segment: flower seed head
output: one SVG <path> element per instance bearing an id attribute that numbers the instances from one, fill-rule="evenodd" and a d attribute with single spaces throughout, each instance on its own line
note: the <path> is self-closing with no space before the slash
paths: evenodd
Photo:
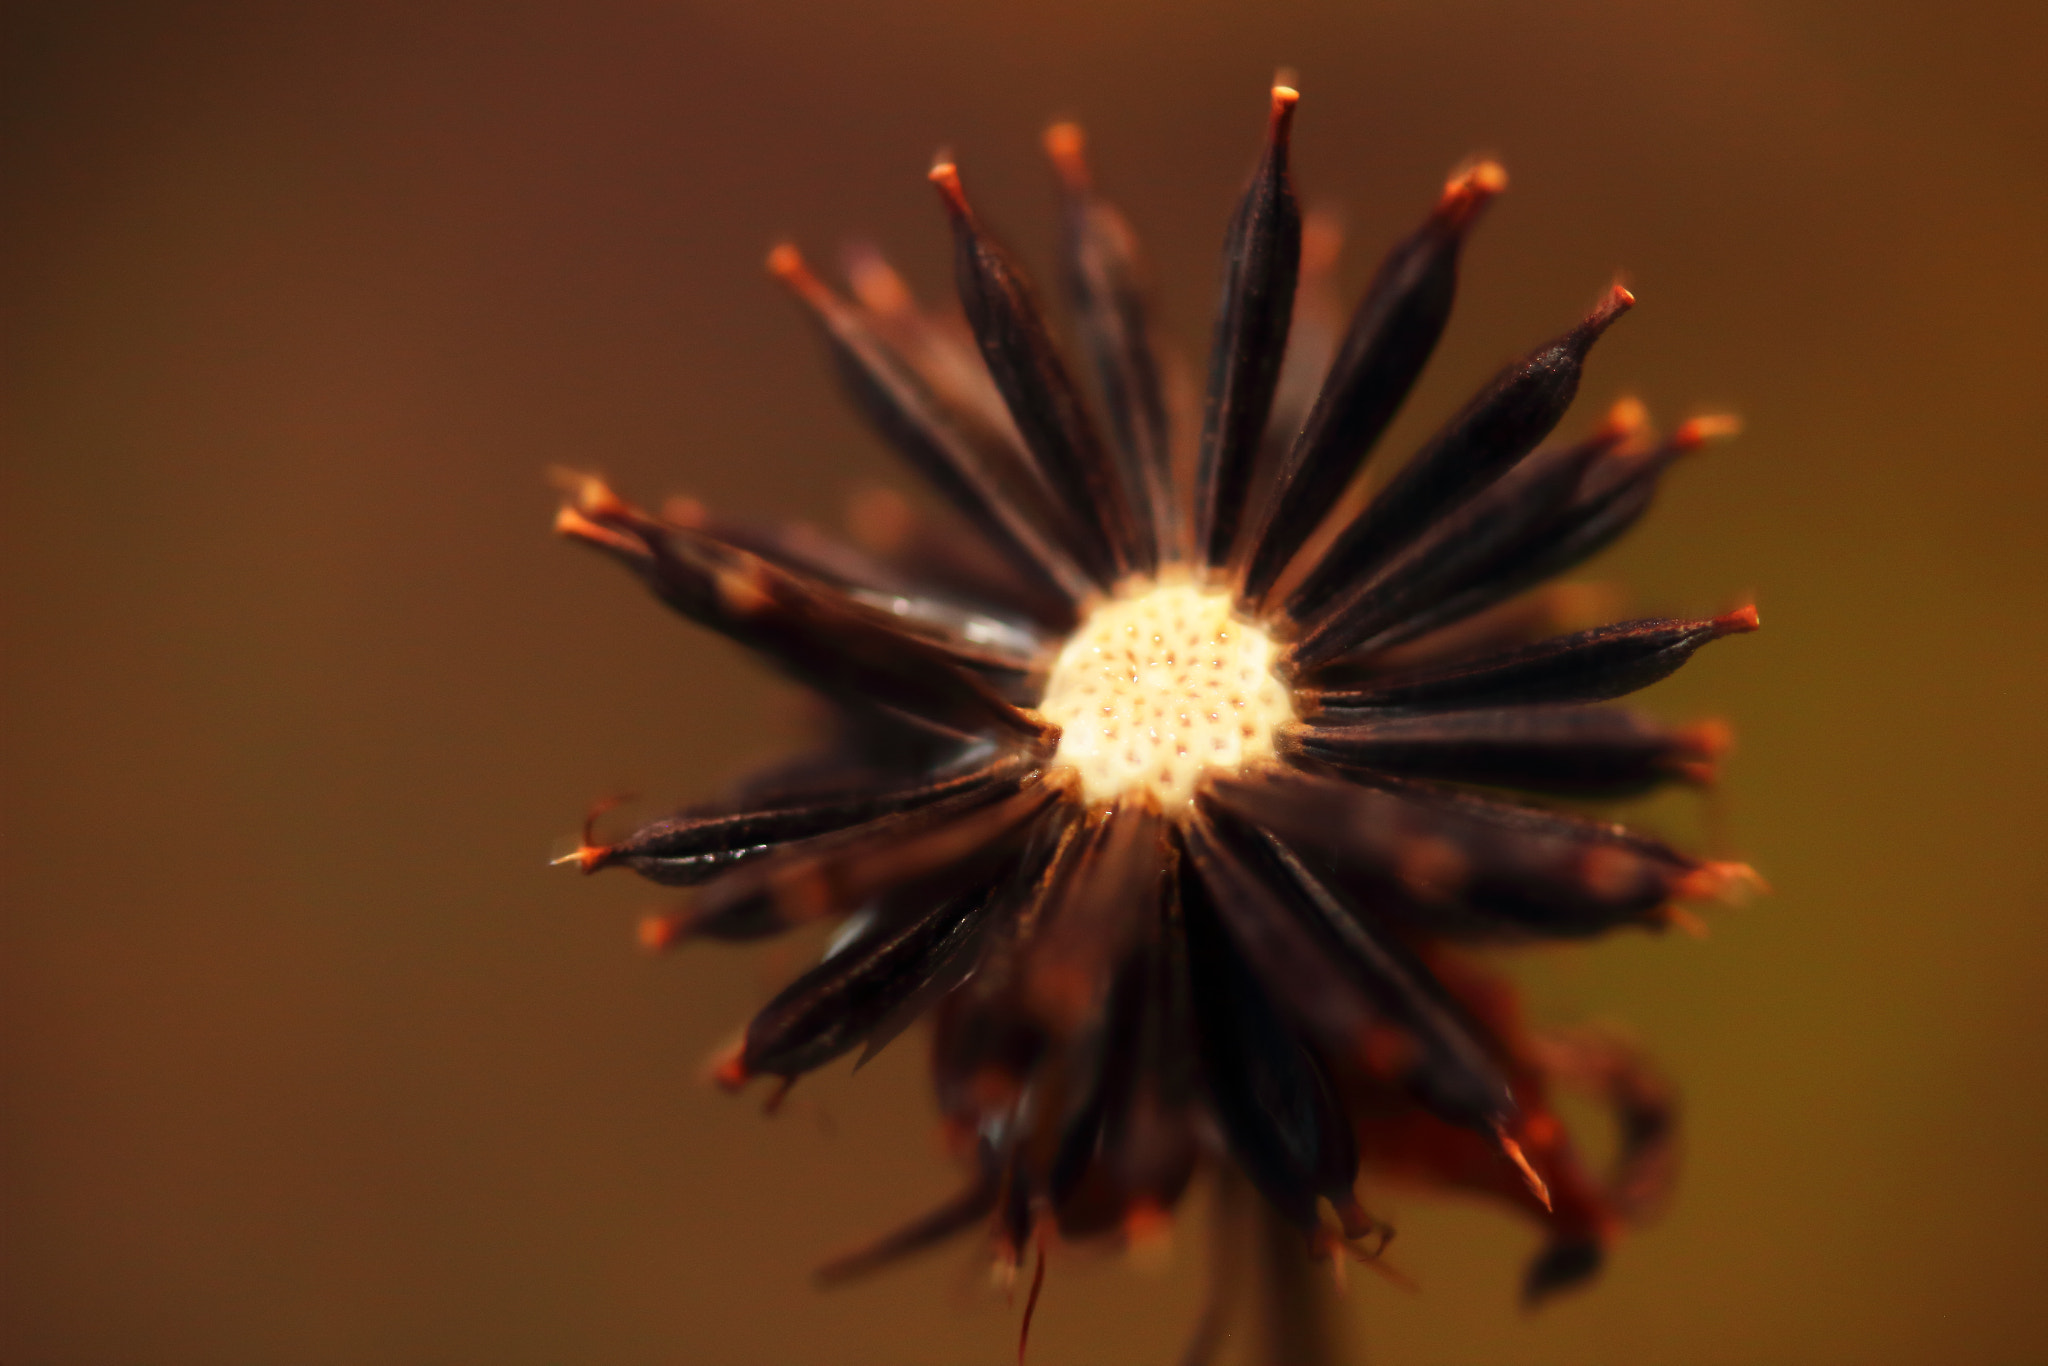
<path id="1" fill-rule="evenodd" d="M 1141 581 L 1088 614 L 1055 658 L 1037 713 L 1061 729 L 1055 763 L 1068 765 L 1081 775 L 1081 797 L 1095 808 L 1134 798 L 1174 814 L 1193 801 L 1195 780 L 1213 768 L 1233 774 L 1274 755 L 1274 731 L 1294 718 L 1294 706 L 1273 668 L 1278 652 L 1271 637 L 1231 610 L 1231 596 L 1186 585 Z"/>
<path id="2" fill-rule="evenodd" d="M 1140 579 L 1132 588 L 1096 608 L 1065 643 L 1051 670 L 1039 713 L 1062 730 L 1054 762 L 1077 770 L 1084 799 L 1093 807 L 1128 799 L 1146 800 L 1171 815 L 1191 803 L 1198 778 L 1211 769 L 1234 774 L 1273 755 L 1275 729 L 1296 718 L 1289 691 L 1273 672 L 1278 647 L 1264 631 L 1235 614 L 1229 593 L 1205 591 L 1190 584 L 1159 584 Z"/>

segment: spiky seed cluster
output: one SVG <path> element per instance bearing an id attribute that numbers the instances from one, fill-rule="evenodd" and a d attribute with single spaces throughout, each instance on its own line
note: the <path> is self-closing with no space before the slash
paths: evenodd
<path id="1" fill-rule="evenodd" d="M 1264 631 L 1235 617 L 1231 595 L 1182 584 L 1155 586 L 1143 581 L 1131 592 L 1100 605 L 1072 632 L 1053 662 L 1039 713 L 1062 730 L 1053 763 L 1077 770 L 1084 799 L 1102 807 L 1127 798 L 1149 800 L 1167 812 L 1187 808 L 1204 772 L 1240 773 L 1273 757 L 1278 729 L 1296 718 L 1286 689 L 1273 672 L 1278 650 Z"/>
<path id="2" fill-rule="evenodd" d="M 1343 499 L 1448 322 L 1463 241 L 1506 177 L 1490 162 L 1463 171 L 1379 268 L 1341 334 L 1295 320 L 1335 317 L 1328 227 L 1307 254 L 1287 163 L 1296 92 L 1274 89 L 1264 152 L 1230 227 L 1207 387 L 1199 412 L 1175 404 L 1130 226 L 1096 190 L 1071 125 L 1047 139 L 1063 190 L 1064 278 L 1088 382 L 1076 377 L 1017 261 L 987 232 L 950 161 L 932 172 L 952 227 L 964 323 L 926 313 L 878 256 L 856 258 L 847 300 L 784 245 L 769 260 L 817 323 L 855 401 L 952 511 L 862 516 L 856 546 L 805 528 L 723 518 L 689 502 L 658 518 L 579 478 L 558 528 L 622 561 L 682 615 L 728 635 L 817 692 L 833 718 L 818 749 L 727 794 L 569 856 L 587 871 L 619 865 L 696 896 L 645 926 L 647 943 L 757 939 L 817 921 L 841 923 L 830 953 L 766 1004 L 717 1073 L 727 1084 L 796 1077 L 931 1018 L 938 1106 L 970 1179 L 954 1201 L 824 1270 L 838 1279 L 987 1222 L 1002 1266 L 1054 1238 L 1132 1237 L 1158 1226 L 1200 1168 L 1231 1167 L 1318 1248 L 1375 1235 L 1354 1191 L 1362 1171 L 1489 1193 L 1543 1224 L 1547 1239 L 1525 1282 L 1534 1297 L 1591 1275 L 1618 1226 L 1647 1215 L 1670 1172 L 1672 1103 L 1647 1066 L 1608 1038 L 1531 1035 L 1508 988 L 1464 955 L 1464 944 L 1574 938 L 1684 922 L 1677 901 L 1737 889 L 1748 872 L 1541 802 L 1708 780 L 1726 734 L 1601 705 L 1667 676 L 1709 640 L 1756 628 L 1755 611 L 1576 628 L 1564 609 L 1584 596 L 1543 587 L 1639 521 L 1669 467 L 1728 425 L 1698 418 L 1658 441 L 1631 400 L 1575 438 L 1552 443 L 1594 343 L 1634 302 L 1618 286 L 1583 320 L 1504 368 L 1359 506 Z M 1605 1180 L 1575 1160 L 1551 1106 L 1561 1086 L 1591 1090 L 1623 1135 Z"/>

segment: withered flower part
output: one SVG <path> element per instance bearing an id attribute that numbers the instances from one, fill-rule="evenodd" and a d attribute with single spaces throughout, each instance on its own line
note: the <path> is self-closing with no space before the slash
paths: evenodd
<path id="1" fill-rule="evenodd" d="M 726 521 L 685 500 L 645 513 L 590 476 L 574 478 L 557 528 L 623 562 L 678 613 L 733 638 L 817 692 L 832 720 L 822 746 L 715 801 L 582 846 L 569 860 L 698 890 L 643 931 L 649 945 L 761 938 L 817 921 L 839 926 L 823 959 L 770 1000 L 717 1070 L 726 1085 L 799 1076 L 858 1049 L 864 1061 L 922 1017 L 933 1021 L 936 1100 L 968 1179 L 956 1198 L 819 1272 L 837 1282 L 981 1224 L 1010 1271 L 1055 1240 L 1142 1240 L 1164 1226 L 1198 1170 L 1218 1173 L 1223 1237 L 1259 1203 L 1226 1194 L 1243 1180 L 1312 1255 L 1376 1255 L 1387 1234 L 1356 1196 L 1362 1171 L 1491 1194 L 1542 1224 L 1548 1239 L 1525 1278 L 1532 1301 L 1592 1274 L 1618 1229 L 1655 1208 L 1672 1169 L 1675 1103 L 1652 1069 L 1611 1038 L 1534 1033 L 1471 948 L 1694 923 L 1678 903 L 1739 892 L 1754 875 L 1535 797 L 1611 797 L 1711 779 L 1728 734 L 1718 723 L 1677 726 L 1603 704 L 1666 677 L 1708 641 L 1757 628 L 1755 609 L 1571 629 L 1570 593 L 1544 587 L 1639 520 L 1669 467 L 1733 424 L 1701 417 L 1659 440 L 1627 399 L 1580 437 L 1549 445 L 1596 341 L 1635 301 L 1617 285 L 1582 320 L 1505 368 L 1361 504 L 1345 498 L 1448 323 L 1461 248 L 1506 175 L 1491 161 L 1461 170 L 1379 269 L 1344 329 L 1330 308 L 1334 230 L 1312 218 L 1307 258 L 1287 155 L 1298 95 L 1278 86 L 1258 167 L 1230 226 L 1205 396 L 1197 402 L 1158 336 L 1135 235 L 1098 189 L 1071 124 L 1046 137 L 1063 200 L 1063 283 L 1085 364 L 1072 369 L 1021 263 L 993 237 L 950 160 L 930 172 L 951 226 L 964 321 L 927 312 L 872 250 L 851 257 L 850 297 L 819 280 L 793 245 L 775 248 L 768 267 L 811 315 L 856 404 L 952 511 L 863 495 L 850 544 L 806 527 Z M 1598 1180 L 1576 1160 L 1550 1105 L 1556 1087 L 1584 1089 L 1609 1105 L 1622 1134 L 1614 1172 Z"/>

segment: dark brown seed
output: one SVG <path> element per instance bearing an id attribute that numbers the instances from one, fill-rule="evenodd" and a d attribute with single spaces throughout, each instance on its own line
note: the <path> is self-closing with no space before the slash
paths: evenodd
<path id="1" fill-rule="evenodd" d="M 1047 131 L 1044 143 L 1059 177 L 1063 206 L 1063 276 L 1082 344 L 1094 371 L 1122 466 L 1124 487 L 1137 492 L 1132 508 L 1142 560 L 1149 563 L 1181 556 L 1172 481 L 1170 439 L 1162 376 L 1154 345 L 1147 282 L 1135 235 L 1123 215 L 1097 193 L 1085 156 L 1083 134 L 1075 124 L 1062 123 Z"/>
<path id="2" fill-rule="evenodd" d="M 1485 205 L 1505 187 L 1505 172 L 1494 162 L 1485 162 L 1453 179 L 1425 224 L 1388 254 L 1354 313 L 1343 342 L 1312 409 L 1275 474 L 1263 517 L 1250 539 L 1239 593 L 1247 604 L 1261 606 L 1277 578 L 1364 463 L 1425 366 L 1449 318 L 1455 294 L 1458 258 L 1465 236 Z"/>
<path id="3" fill-rule="evenodd" d="M 946 810 L 941 818 L 888 817 L 821 842 L 824 848 L 796 846 L 709 885 L 696 905 L 681 915 L 664 945 L 691 938 L 746 940 L 776 935 L 798 925 L 852 913 L 874 897 L 913 884 L 926 887 L 935 897 L 953 894 L 1002 866 L 1037 817 L 1062 791 L 1054 782 L 1031 781 L 1011 795 L 960 813 Z"/>
<path id="4" fill-rule="evenodd" d="M 999 755 L 966 771 L 894 787 L 838 780 L 821 792 L 787 798 L 773 805 L 718 805 L 685 811 L 647 823 L 622 840 L 581 850 L 579 862 L 586 872 L 614 866 L 626 867 L 656 883 L 675 886 L 695 886 L 744 864 L 781 852 L 795 842 L 843 834 L 878 821 L 892 821 L 899 834 L 915 829 L 910 814 L 933 820 L 1010 794 L 1043 759 L 1037 753 L 1018 751 Z"/>
<path id="5" fill-rule="evenodd" d="M 1154 807 L 1127 801 L 1093 817 L 1075 849 L 1073 865 L 1049 898 L 1022 965 L 1024 998 L 1036 1017 L 1055 1037 L 1073 1036 L 1098 1018 L 1118 965 L 1144 931 L 1148 918 L 1158 915 L 1168 824 Z"/>
<path id="6" fill-rule="evenodd" d="M 739 1059 L 746 1074 L 793 1078 L 821 1066 L 856 1047 L 900 1005 L 970 948 L 1000 892 L 1001 879 L 956 895 L 923 912 L 878 925 L 795 980 L 758 1012 L 748 1027 Z"/>
<path id="7" fill-rule="evenodd" d="M 1279 1004 L 1319 1038 L 1328 1054 L 1363 1072 L 1400 1081 L 1440 1117 L 1490 1134 L 1513 1119 L 1516 1110 L 1505 1078 L 1489 1057 L 1475 1026 L 1435 982 L 1429 971 L 1391 937 L 1375 931 L 1367 917 L 1347 905 L 1286 846 L 1266 833 L 1237 826 L 1224 814 L 1222 824 L 1201 815 L 1188 825 L 1187 850 L 1232 938 L 1263 981 L 1287 984 Z M 1402 1046 L 1390 1049 L 1379 1034 L 1387 1028 L 1399 1032 Z"/>
<path id="8" fill-rule="evenodd" d="M 1449 624 L 1418 635 L 1408 644 L 1365 652 L 1353 652 L 1315 671 L 1316 688 L 1365 685 L 1392 674 L 1446 668 L 1533 644 L 1559 634 L 1588 629 L 1611 618 L 1625 601 L 1615 586 L 1597 582 L 1569 582 L 1544 585 Z"/>
<path id="9" fill-rule="evenodd" d="M 1448 667 L 1391 674 L 1355 689 L 1303 689 L 1297 700 L 1341 720 L 1341 713 L 1392 708 L 1473 708 L 1546 703 L 1592 703 L 1631 694 L 1672 674 L 1709 641 L 1758 629 L 1757 609 L 1750 606 L 1710 619 L 1640 619 L 1594 628 Z"/>
<path id="10" fill-rule="evenodd" d="M 1586 938 L 1627 924 L 1661 928 L 1670 899 L 1725 895 L 1750 875 L 1737 865 L 1702 864 L 1655 840 L 1606 823 L 1537 808 L 1521 806 L 1391 777 L 1346 779 L 1298 770 L 1276 770 L 1256 778 L 1218 781 L 1211 786 L 1216 800 L 1237 819 L 1259 825 L 1329 868 L 1352 899 L 1402 914 L 1419 928 L 1460 938 Z"/>
<path id="11" fill-rule="evenodd" d="M 986 604 L 994 612 L 1055 632 L 1068 632 L 1076 622 L 1076 603 L 1065 594 L 1020 571 L 965 520 L 943 509 L 919 508 L 894 489 L 873 486 L 857 491 L 848 501 L 844 520 L 850 538 L 864 551 L 907 582 L 946 586 L 949 595 L 967 602 Z"/>
<path id="12" fill-rule="evenodd" d="M 693 500 L 671 498 L 663 504 L 664 520 L 755 556 L 783 569 L 819 580 L 844 592 L 852 601 L 884 615 L 901 628 L 938 644 L 954 662 L 983 676 L 1014 702 L 1034 701 L 1043 693 L 1037 674 L 1052 642 L 1031 622 L 1008 614 L 991 612 L 955 599 L 930 596 L 882 561 L 804 524 L 754 524 L 714 515 Z"/>
<path id="13" fill-rule="evenodd" d="M 1556 426 L 1576 394 L 1585 357 L 1596 340 L 1634 301 L 1629 291 L 1617 286 L 1582 323 L 1505 369 L 1407 463 L 1342 533 L 1287 600 L 1287 614 L 1307 628 L 1340 597 L 1421 534 L 1448 508 L 1520 460 Z"/>
<path id="14" fill-rule="evenodd" d="M 1225 929 L 1212 889 L 1204 878 L 1191 875 L 1183 879 L 1183 922 L 1195 1009 L 1195 1036 L 1208 1103 L 1238 1163 L 1277 1213 L 1304 1232 L 1313 1232 L 1318 1223 L 1317 1200 L 1326 1196 L 1348 1199 L 1357 1164 L 1355 1141 L 1325 1069 L 1284 1020 L 1269 993 Z"/>
<path id="15" fill-rule="evenodd" d="M 1488 581 L 1493 566 L 1541 542 L 1577 498 L 1587 471 L 1640 427 L 1641 405 L 1625 402 L 1586 439 L 1561 447 L 1534 452 L 1446 514 L 1380 568 L 1340 596 L 1288 650 L 1283 667 L 1302 675 L 1434 606 L 1469 584 Z"/>
<path id="16" fill-rule="evenodd" d="M 870 328 L 860 312 L 841 300 L 810 272 L 793 246 L 783 244 L 770 253 L 769 268 L 811 312 L 830 347 L 853 399 L 893 446 L 1023 572 L 1078 602 L 1094 585 L 1045 528 L 1036 525 L 1020 510 L 1013 483 L 954 421 L 916 372 Z"/>
<path id="17" fill-rule="evenodd" d="M 1639 520 L 1652 504 L 1662 477 L 1680 456 L 1698 449 L 1709 440 L 1730 434 L 1736 429 L 1732 419 L 1718 418 L 1688 420 L 1668 440 L 1649 450 L 1616 449 L 1592 465 L 1574 501 L 1508 554 L 1495 559 L 1468 585 L 1366 643 L 1368 648 L 1383 648 L 1408 641 L 1479 611 L 1521 590 L 1569 570 L 1612 543 Z"/>
<path id="18" fill-rule="evenodd" d="M 902 277 L 874 247 L 855 243 L 841 251 L 847 284 L 870 325 L 919 375 L 943 407 L 998 468 L 1033 478 L 1021 439 L 963 318 L 932 313 L 919 305 Z"/>
<path id="19" fill-rule="evenodd" d="M 1027 740 L 1044 735 L 1045 726 L 1004 698 L 972 670 L 972 661 L 952 659 L 942 645 L 904 630 L 887 614 L 862 605 L 833 587 L 688 530 L 663 524 L 622 502 L 596 481 L 586 481 L 577 507 L 563 509 L 556 522 L 559 532 L 609 552 L 640 574 L 654 592 L 677 611 L 765 655 L 790 674 L 830 695 L 851 691 L 937 727 L 975 735 L 992 727 Z"/>
<path id="20" fill-rule="evenodd" d="M 1284 85 L 1273 88 L 1266 149 L 1228 230 L 1224 248 L 1224 276 L 1212 347 L 1195 489 L 1195 546 L 1207 565 L 1227 565 L 1245 512 L 1250 480 L 1263 438 L 1286 347 L 1300 258 L 1301 221 L 1288 170 L 1289 139 L 1298 93 Z"/>
<path id="21" fill-rule="evenodd" d="M 1626 797 L 1676 779 L 1702 783 L 1711 779 L 1714 761 L 1727 747 L 1727 729 L 1713 723 L 1675 727 L 1630 710 L 1534 704 L 1497 709 L 1327 717 L 1289 728 L 1281 743 L 1311 758 L 1337 767 L 1572 796 Z"/>
<path id="22" fill-rule="evenodd" d="M 1141 1205 L 1162 1211 L 1176 1200 L 1192 1174 L 1197 1152 L 1184 1081 L 1187 1034 L 1185 984 L 1168 978 L 1171 967 L 1165 952 L 1169 923 L 1156 916 L 1146 928 L 1147 938 L 1120 966 L 1096 1049 L 1096 1080 L 1087 1101 L 1067 1127 L 1047 1183 L 1063 1237 L 1082 1237 L 1117 1230 Z"/>
<path id="23" fill-rule="evenodd" d="M 955 237 L 955 274 L 961 300 L 992 378 L 1003 395 L 1025 444 L 1064 512 L 1073 520 L 1078 540 L 1071 546 L 1098 583 L 1106 585 L 1141 566 L 1143 558 L 1132 510 L 1132 492 L 1124 487 L 1114 460 L 1104 448 L 1073 381 L 1050 336 L 1043 314 L 1017 261 L 983 229 L 962 191 L 956 167 L 943 161 L 930 174 L 949 213 Z"/>

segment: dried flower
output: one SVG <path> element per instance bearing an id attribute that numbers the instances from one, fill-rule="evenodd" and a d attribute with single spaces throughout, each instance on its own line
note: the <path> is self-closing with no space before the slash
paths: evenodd
<path id="1" fill-rule="evenodd" d="M 1622 828 L 1506 795 L 1616 796 L 1709 777 L 1726 733 L 1596 705 L 1666 677 L 1708 641 L 1757 626 L 1751 607 L 1704 620 L 1633 620 L 1562 635 L 1572 594 L 1537 586 L 1603 548 L 1642 516 L 1667 468 L 1731 424 L 1696 418 L 1660 442 L 1629 400 L 1576 441 L 1542 445 L 1573 399 L 1590 347 L 1634 302 L 1617 285 L 1584 320 L 1507 367 L 1358 508 L 1343 497 L 1446 326 L 1463 241 L 1506 177 L 1492 161 L 1466 168 L 1380 268 L 1340 340 L 1327 325 L 1332 230 L 1298 211 L 1287 164 L 1296 92 L 1276 86 L 1264 153 L 1230 228 L 1208 383 L 1198 424 L 1183 416 L 1126 220 L 1096 192 L 1071 125 L 1046 139 L 1063 190 L 1065 285 L 1105 426 L 1058 348 L 1018 263 L 984 228 L 949 161 L 930 172 L 952 223 L 967 330 L 923 312 L 879 257 L 856 254 L 845 299 L 782 245 L 769 266 L 812 314 L 858 405 L 958 515 L 929 517 L 887 497 L 862 502 L 856 546 L 798 527 L 728 523 L 687 502 L 654 517 L 581 477 L 558 529 L 619 558 L 676 610 L 751 647 L 829 704 L 830 743 L 730 794 L 572 854 L 585 872 L 618 865 L 698 896 L 647 926 L 648 943 L 757 939 L 820 920 L 841 924 L 824 958 L 766 1005 L 718 1071 L 724 1083 L 795 1078 L 857 1048 L 869 1057 L 920 1016 L 935 1019 L 934 1078 L 946 1128 L 972 1175 L 957 1199 L 821 1272 L 837 1280 L 986 1222 L 1004 1267 L 1049 1238 L 1137 1238 L 1162 1225 L 1201 1165 L 1239 1171 L 1311 1247 L 1374 1249 L 1386 1234 L 1353 1195 L 1363 1164 L 1396 1176 L 1490 1193 L 1544 1222 L 1549 1238 L 1525 1282 L 1531 1298 L 1589 1276 L 1617 1226 L 1654 1205 L 1671 1162 L 1672 1101 L 1647 1068 L 1611 1039 L 1533 1035 L 1466 947 L 1683 923 L 1674 901 L 1728 894 L 1751 876 Z M 1605 1097 L 1623 1132 L 1615 1174 L 1599 1183 L 1575 1161 L 1547 1099 L 1559 1082 Z"/>

